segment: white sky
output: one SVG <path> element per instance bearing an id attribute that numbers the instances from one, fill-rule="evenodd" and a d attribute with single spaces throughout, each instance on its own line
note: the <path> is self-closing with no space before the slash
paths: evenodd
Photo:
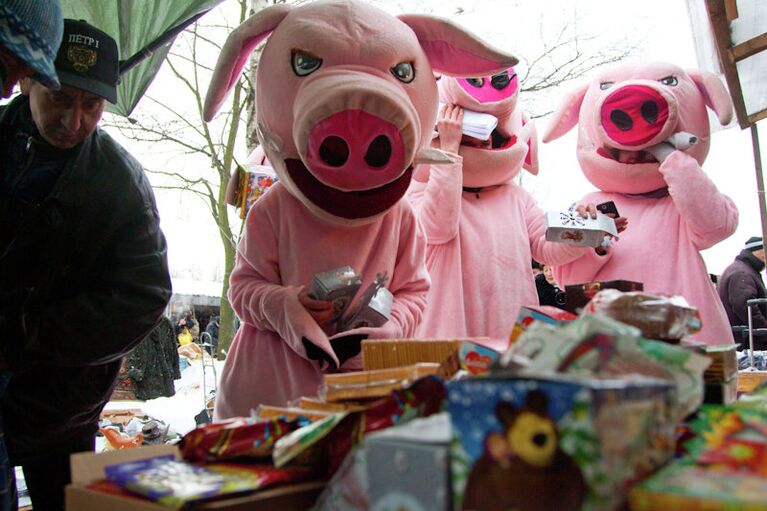
<path id="1" fill-rule="evenodd" d="M 640 2 L 605 0 L 468 0 L 464 1 L 404 0 L 400 2 L 375 2 L 378 6 L 393 12 L 426 12 L 451 18 L 496 45 L 524 57 L 533 58 L 545 44 L 551 44 L 564 23 L 585 36 L 593 36 L 594 40 L 584 40 L 580 49 L 584 53 L 600 51 L 615 45 L 628 44 L 637 47 L 636 57 L 645 60 L 664 60 L 686 67 L 698 67 L 685 0 L 647 0 Z M 740 210 L 740 226 L 734 236 L 703 253 L 711 273 L 721 273 L 741 249 L 746 239 L 761 232 L 750 133 L 734 125 L 715 134 L 704 169 L 722 191 L 734 199 Z M 223 254 L 214 222 L 200 200 L 174 192 L 158 190 L 156 194 L 164 231 L 168 240 L 171 271 L 174 276 L 208 281 L 220 279 L 223 272 Z M 525 175 L 524 186 L 532 192 L 544 209 L 562 209 L 595 188 L 581 174 L 576 159 L 576 129 L 552 144 L 539 144 L 541 170 L 538 177 Z M 165 149 L 149 148 L 133 142 L 122 140 L 131 152 L 149 168 L 176 167 L 179 159 Z M 176 92 L 167 72 L 163 71 L 147 92 L 151 96 L 172 101 Z M 573 81 L 562 89 L 537 100 L 536 106 L 555 105 L 564 91 L 579 84 Z M 192 165 L 185 160 L 184 167 L 190 173 L 204 170 L 208 162 L 196 160 Z M 136 115 L 157 107 L 144 99 Z M 767 154 L 767 132 L 763 129 L 762 154 Z M 543 131 L 548 118 L 537 119 L 539 135 Z M 464 13 L 456 16 L 456 6 L 462 6 Z M 212 54 L 210 65 L 214 65 L 216 56 Z M 238 158 L 245 159 L 244 148 Z M 523 93 L 521 101 L 524 107 L 526 99 Z M 221 9 L 227 9 L 228 0 Z"/>

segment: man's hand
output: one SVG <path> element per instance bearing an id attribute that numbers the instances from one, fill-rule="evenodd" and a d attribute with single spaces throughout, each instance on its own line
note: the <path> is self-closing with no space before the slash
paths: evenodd
<path id="1" fill-rule="evenodd" d="M 298 295 L 298 299 L 301 304 L 317 323 L 321 327 L 326 326 L 334 314 L 332 301 L 328 300 L 318 300 L 310 297 L 308 292 L 306 290 L 302 290 Z"/>
<path id="2" fill-rule="evenodd" d="M 595 220 L 597 217 L 597 211 L 595 203 L 588 203 L 586 204 L 578 204 L 574 210 L 579 213 L 582 218 L 586 219 L 590 218 Z"/>
<path id="3" fill-rule="evenodd" d="M 444 104 L 440 111 L 437 122 L 437 129 L 439 134 L 440 144 L 440 148 L 444 151 L 450 152 L 454 154 L 458 154 L 462 135 L 462 131 L 463 109 L 459 105 Z"/>
<path id="4" fill-rule="evenodd" d="M 585 204 L 580 204 L 576 206 L 575 211 L 579 213 L 581 217 L 586 219 L 590 218 L 595 220 L 597 216 L 597 209 L 595 203 L 589 203 Z M 618 233 L 625 231 L 628 225 L 628 217 L 618 217 L 614 214 L 607 214 L 609 217 L 614 219 L 616 227 Z M 595 248 L 596 253 L 601 256 L 606 255 L 609 249 L 609 248 L 601 246 Z"/>

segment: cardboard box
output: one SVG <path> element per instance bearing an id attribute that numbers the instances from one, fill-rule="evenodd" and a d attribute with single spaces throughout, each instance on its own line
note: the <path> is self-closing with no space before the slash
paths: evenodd
<path id="1" fill-rule="evenodd" d="M 368 493 L 371 510 L 395 510 L 448 511 L 452 509 L 451 502 L 449 455 L 450 433 L 450 421 L 446 413 L 440 413 L 424 419 L 418 419 L 404 425 L 391 428 L 369 435 L 364 443 L 368 482 Z"/>
<path id="2" fill-rule="evenodd" d="M 169 445 L 159 445 L 101 453 L 78 453 L 71 456 L 72 483 L 67 486 L 65 493 L 67 511 L 169 511 L 168 507 L 137 496 L 122 494 L 105 493 L 90 486 L 105 479 L 104 466 L 165 455 L 172 455 L 179 459 L 178 447 Z M 298 484 L 279 487 L 247 495 L 203 503 L 190 507 L 191 510 L 208 511 L 298 511 L 310 508 L 325 485 L 325 482 L 307 482 Z"/>
<path id="3" fill-rule="evenodd" d="M 737 351 L 738 344 L 724 344 L 720 345 L 709 345 L 705 346 L 705 355 L 709 357 L 712 362 L 708 369 L 704 372 L 704 378 L 706 382 L 716 383 L 729 381 L 736 377 L 738 372 Z"/>
<path id="4" fill-rule="evenodd" d="M 604 238 L 608 235 L 617 238 L 617 230 L 614 219 L 598 212 L 596 218 L 584 218 L 575 211 L 550 211 L 546 213 L 547 227 L 545 236 L 547 241 L 563 243 L 577 246 L 598 247 L 602 244 Z"/>
<path id="5" fill-rule="evenodd" d="M 747 370 L 738 371 L 738 393 L 749 393 L 753 391 L 767 380 L 767 371 L 752 371 L 747 369 Z"/>
<path id="6" fill-rule="evenodd" d="M 547 376 L 526 374 L 507 378 L 488 377 L 450 382 L 448 386 L 448 406 L 455 440 L 451 446 L 453 502 L 455 509 L 482 511 L 514 509 L 555 509 L 559 511 L 606 511 L 622 509 L 626 502 L 629 483 L 646 476 L 673 457 L 675 441 L 675 425 L 671 413 L 671 385 L 663 380 L 644 379 L 624 380 L 602 380 L 551 375 Z"/>

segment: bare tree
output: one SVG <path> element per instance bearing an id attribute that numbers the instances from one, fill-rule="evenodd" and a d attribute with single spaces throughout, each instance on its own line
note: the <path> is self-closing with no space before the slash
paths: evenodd
<path id="1" fill-rule="evenodd" d="M 231 99 L 213 123 L 208 124 L 203 121 L 202 113 L 206 89 L 212 72 L 209 62 L 214 62 L 228 33 L 248 16 L 249 0 L 237 0 L 238 11 L 235 22 L 218 25 L 196 23 L 183 33 L 166 59 L 165 64 L 175 79 L 173 93 L 179 101 L 173 103 L 155 98 L 151 93 L 145 96 L 140 114 L 128 119 L 113 117 L 109 123 L 129 139 L 153 146 L 174 147 L 173 151 L 185 157 L 176 160 L 208 161 L 207 171 L 200 165 L 179 164 L 179 168 L 153 168 L 150 163 L 146 170 L 153 174 L 164 177 L 163 184 L 154 185 L 155 190 L 179 190 L 197 197 L 205 204 L 218 229 L 224 255 L 224 271 L 220 305 L 219 349 L 228 349 L 234 333 L 234 315 L 226 296 L 229 285 L 229 277 L 234 265 L 236 246 L 242 227 L 238 219 L 232 219 L 225 200 L 225 193 L 230 177 L 237 166 L 236 147 L 241 134 L 241 118 L 253 89 L 248 73 L 244 73 L 232 90 Z"/>

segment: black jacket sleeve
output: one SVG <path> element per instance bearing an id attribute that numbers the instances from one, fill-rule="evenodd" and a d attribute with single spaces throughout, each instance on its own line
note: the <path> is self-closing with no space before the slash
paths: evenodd
<path id="1" fill-rule="evenodd" d="M 26 323 L 33 327 L 28 333 L 27 351 L 32 352 L 35 360 L 43 364 L 64 365 L 87 365 L 102 364 L 122 357 L 156 325 L 170 297 L 171 289 L 166 256 L 166 241 L 159 227 L 159 219 L 153 210 L 144 210 L 120 229 L 108 256 L 110 263 L 102 268 L 101 274 L 93 276 L 94 286 L 67 299 L 38 304 L 39 309 L 27 312 L 31 320 Z"/>

